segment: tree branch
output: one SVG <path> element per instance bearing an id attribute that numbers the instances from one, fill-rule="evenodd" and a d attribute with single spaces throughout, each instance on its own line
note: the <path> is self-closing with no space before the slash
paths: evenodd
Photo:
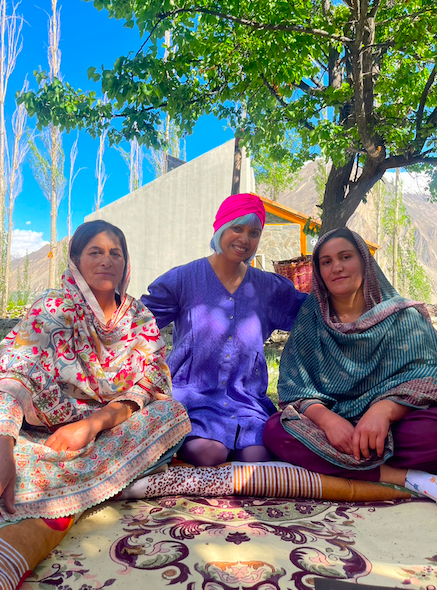
<path id="1" fill-rule="evenodd" d="M 157 21 L 152 28 L 147 38 L 138 50 L 135 55 L 135 58 L 140 54 L 151 38 L 159 25 L 164 19 L 159 16 Z"/>
<path id="2" fill-rule="evenodd" d="M 383 146 L 377 146 L 368 131 L 368 119 L 365 107 L 364 87 L 362 65 L 362 56 L 355 52 L 352 57 L 352 65 L 354 81 L 354 101 L 356 121 L 360 137 L 364 148 L 370 157 L 377 161 L 383 160 L 385 156 L 385 151 Z"/>
<path id="3" fill-rule="evenodd" d="M 402 15 L 401 15 L 395 19 L 395 23 L 402 20 L 411 19 L 413 20 L 419 16 L 420 16 L 428 12 L 432 12 L 436 9 L 430 8 L 425 8 L 415 13 Z M 391 18 L 376 22 L 376 26 L 379 26 L 389 24 L 393 24 L 393 20 L 394 19 Z"/>
<path id="4" fill-rule="evenodd" d="M 285 101 L 275 89 L 268 81 L 265 77 L 264 74 L 261 74 L 261 78 L 264 84 L 269 91 L 272 95 L 279 103 L 284 109 L 287 109 L 289 105 L 285 102 Z M 302 123 L 307 129 L 312 130 L 314 129 L 314 125 L 313 127 L 308 121 L 304 120 L 303 119 Z"/>
<path id="5" fill-rule="evenodd" d="M 211 9 L 199 6 L 188 8 L 180 8 L 167 12 L 157 14 L 159 22 L 167 18 L 176 16 L 183 13 L 196 13 L 207 14 L 225 20 L 251 28 L 255 30 L 294 32 L 303 34 L 307 34 L 328 39 L 348 45 L 354 41 L 350 38 L 341 35 L 331 34 L 324 30 L 283 23 L 272 24 L 259 22 L 223 13 L 211 8 Z M 153 27 L 156 29 L 158 23 Z"/>
<path id="6" fill-rule="evenodd" d="M 437 73 L 437 65 L 434 66 L 427 81 L 420 100 L 419 106 L 417 111 L 416 124 L 416 139 L 417 141 L 421 127 L 423 118 L 424 110 L 429 93 L 430 90 L 435 80 Z"/>
<path id="7" fill-rule="evenodd" d="M 331 24 L 331 18 L 332 14 L 331 11 L 330 0 L 322 0 L 322 9 L 324 17 L 326 18 L 329 24 Z"/>
<path id="8" fill-rule="evenodd" d="M 319 86 L 319 88 L 313 88 L 303 81 L 301 81 L 298 85 L 294 84 L 292 85 L 301 90 L 307 94 L 314 97 L 318 97 L 324 89 L 324 87 Z"/>
<path id="9" fill-rule="evenodd" d="M 427 120 L 426 123 L 427 126 L 431 126 L 431 127 L 435 126 L 435 125 L 437 121 L 437 107 L 430 115 Z"/>
<path id="10" fill-rule="evenodd" d="M 371 18 L 375 18 L 376 15 L 379 9 L 381 2 L 381 0 L 374 0 L 374 2 L 370 10 L 369 15 Z"/>
<path id="11" fill-rule="evenodd" d="M 430 157 L 422 155 L 412 156 L 408 155 L 391 156 L 393 157 L 388 158 L 377 167 L 384 172 L 389 169 L 394 168 L 400 168 L 416 164 L 424 163 L 429 164 L 436 166 L 437 164 L 437 157 Z"/>

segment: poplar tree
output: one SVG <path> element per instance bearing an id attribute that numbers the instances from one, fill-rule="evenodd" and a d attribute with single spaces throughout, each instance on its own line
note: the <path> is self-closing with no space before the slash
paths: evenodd
<path id="1" fill-rule="evenodd" d="M 4 266 L 5 270 L 4 275 L 3 289 L 2 312 L 5 316 L 9 295 L 10 273 L 14 207 L 16 199 L 21 192 L 23 180 L 22 173 L 22 166 L 28 151 L 29 145 L 25 133 L 27 118 L 27 114 L 24 105 L 20 104 L 16 108 L 12 117 L 13 142 L 12 159 L 9 168 L 10 169 L 8 183 L 8 206 L 7 211 L 8 229 L 7 234 L 5 262 Z M 26 80 L 22 90 L 26 90 L 28 85 Z"/>
<path id="2" fill-rule="evenodd" d="M 7 139 L 5 109 L 5 103 L 7 94 L 9 79 L 15 67 L 17 58 L 23 47 L 21 31 L 23 24 L 23 17 L 18 15 L 16 11 L 18 5 L 12 4 L 11 11 L 8 15 L 6 0 L 0 0 L 0 245 L 5 242 L 4 237 L 7 187 L 8 183 L 7 176 Z M 5 264 L 3 258 L 3 252 L 4 248 L 0 248 L 0 266 L 5 272 Z M 27 87 L 23 87 L 23 92 L 27 91 Z"/>
<path id="3" fill-rule="evenodd" d="M 64 156 L 62 148 L 62 138 L 60 128 L 51 122 L 46 138 L 46 145 L 49 156 L 49 162 L 48 175 L 51 224 L 50 239 L 49 268 L 49 288 L 54 288 L 56 280 L 57 244 L 57 218 L 58 208 L 64 192 L 65 182 L 63 175 Z M 52 14 L 49 19 L 49 45 L 48 49 L 49 69 L 49 78 L 52 83 L 60 78 L 60 73 L 61 53 L 59 49 L 60 35 L 60 10 L 57 9 L 57 0 L 51 0 Z"/>

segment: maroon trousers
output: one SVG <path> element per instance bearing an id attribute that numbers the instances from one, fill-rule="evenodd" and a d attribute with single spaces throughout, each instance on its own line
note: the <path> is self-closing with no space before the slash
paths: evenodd
<path id="1" fill-rule="evenodd" d="M 437 473 L 437 406 L 426 410 L 422 409 L 415 410 L 399 421 L 392 424 L 392 429 L 394 440 L 394 455 L 386 463 L 392 467 L 422 470 L 431 473 Z M 280 423 L 280 413 L 278 412 L 269 418 L 264 429 L 263 440 L 265 446 L 279 459 L 321 474 L 336 476 L 360 480 L 377 482 L 380 478 L 380 467 L 367 470 L 350 470 L 336 466 L 315 453 L 287 432 Z"/>

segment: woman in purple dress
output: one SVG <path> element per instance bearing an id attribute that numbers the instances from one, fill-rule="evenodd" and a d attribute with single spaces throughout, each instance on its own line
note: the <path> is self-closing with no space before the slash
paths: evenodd
<path id="1" fill-rule="evenodd" d="M 143 295 L 142 301 L 154 315 L 160 328 L 174 322 L 173 349 L 168 358 L 173 381 L 173 396 L 186 406 L 192 425 L 192 432 L 183 445 L 180 455 L 183 459 L 196 465 L 215 465 L 226 461 L 228 457 L 240 461 L 266 461 L 271 457 L 261 440 L 266 419 L 277 410 L 266 394 L 268 379 L 263 343 L 275 329 L 290 330 L 299 309 L 307 295 L 296 291 L 291 281 L 278 275 L 253 268 L 250 264 L 257 250 L 265 220 L 265 209 L 260 198 L 250 194 L 238 194 L 225 199 L 217 212 L 211 244 L 214 253 L 210 256 L 170 270 L 150 285 L 148 295 Z"/>

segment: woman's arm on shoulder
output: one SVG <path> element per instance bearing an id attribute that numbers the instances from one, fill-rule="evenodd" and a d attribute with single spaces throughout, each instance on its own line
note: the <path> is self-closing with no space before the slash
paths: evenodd
<path id="1" fill-rule="evenodd" d="M 149 293 L 141 295 L 141 301 L 151 312 L 155 317 L 159 328 L 161 329 L 166 326 L 177 318 L 179 311 L 181 285 L 180 282 L 180 274 L 179 269 L 182 267 L 177 267 L 162 275 L 153 282 L 148 288 Z"/>
<path id="2" fill-rule="evenodd" d="M 274 302 L 273 309 L 275 316 L 275 323 L 277 328 L 286 331 L 290 331 L 296 317 L 302 305 L 308 297 L 308 294 L 298 291 L 290 280 L 285 277 L 274 273 L 269 273 L 273 275 L 274 286 L 273 295 Z"/>

